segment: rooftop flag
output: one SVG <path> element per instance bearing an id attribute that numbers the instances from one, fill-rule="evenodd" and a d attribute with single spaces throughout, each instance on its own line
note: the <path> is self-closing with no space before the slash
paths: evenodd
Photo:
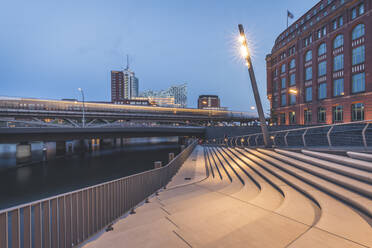
<path id="1" fill-rule="evenodd" d="M 287 29 L 288 27 L 288 18 L 289 18 L 293 19 L 294 17 L 294 16 L 288 9 L 287 12 Z"/>
<path id="2" fill-rule="evenodd" d="M 292 19 L 294 18 L 294 16 L 288 9 L 287 12 L 287 17 L 288 17 Z"/>

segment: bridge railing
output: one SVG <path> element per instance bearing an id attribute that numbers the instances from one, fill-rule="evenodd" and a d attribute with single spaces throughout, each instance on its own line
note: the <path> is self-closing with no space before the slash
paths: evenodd
<path id="1" fill-rule="evenodd" d="M 270 142 L 272 146 L 277 147 L 323 147 L 327 148 L 340 147 L 360 147 L 366 149 L 372 149 L 372 120 L 366 120 L 364 121 L 360 121 L 345 123 L 339 123 L 328 125 L 313 126 L 269 132 Z M 240 146 L 259 147 L 264 145 L 262 133 L 256 133 L 254 134 L 237 136 L 221 139 L 209 140 L 210 143 L 221 144 L 231 146 Z"/>
<path id="2" fill-rule="evenodd" d="M 26 248 L 31 247 L 58 247 L 60 248 L 75 247 L 106 227 L 129 211 L 134 211 L 135 206 L 142 202 L 147 198 L 165 186 L 177 172 L 193 150 L 197 143 L 194 141 L 171 161 L 166 166 L 141 173 L 59 195 L 25 204 L 2 210 L 0 210 L 0 247 L 5 248 L 22 247 Z"/>

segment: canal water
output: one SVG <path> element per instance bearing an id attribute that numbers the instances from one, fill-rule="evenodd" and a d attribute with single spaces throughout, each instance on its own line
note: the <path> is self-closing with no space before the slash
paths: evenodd
<path id="1" fill-rule="evenodd" d="M 43 162 L 38 163 L 28 166 L 0 171 L 0 209 L 2 209 L 37 200 L 86 187 L 149 170 L 154 168 L 154 161 L 162 161 L 163 165 L 168 164 L 168 154 L 172 152 L 176 155 L 180 152 L 180 146 L 175 143 L 159 143 L 157 144 L 135 144 L 127 145 L 122 148 L 114 148 L 107 150 L 101 150 L 95 151 L 81 155 L 76 155 L 69 157 L 60 158 L 43 163 Z"/>

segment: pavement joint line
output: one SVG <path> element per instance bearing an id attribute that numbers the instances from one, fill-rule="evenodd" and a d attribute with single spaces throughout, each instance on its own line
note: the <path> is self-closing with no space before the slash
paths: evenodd
<path id="1" fill-rule="evenodd" d="M 323 231 L 333 236 L 346 240 L 359 245 L 367 248 L 371 248 L 370 247 L 359 243 L 355 241 L 351 240 L 347 238 L 333 233 L 318 227 L 314 226 L 314 229 L 319 229 L 317 230 Z"/>
<path id="2" fill-rule="evenodd" d="M 290 245 L 294 243 L 309 231 L 315 227 L 313 225 L 311 226 L 302 233 L 299 235 L 285 246 L 286 248 L 290 246 Z"/>
<path id="3" fill-rule="evenodd" d="M 309 227 L 311 227 L 311 225 L 309 225 L 300 221 L 296 220 L 284 215 L 280 214 L 276 212 L 262 207 L 246 201 L 219 191 L 218 190 L 216 191 L 208 189 L 207 187 L 198 185 L 200 187 L 205 188 L 210 191 L 213 192 L 229 197 L 236 200 L 252 206 L 256 207 L 260 209 L 276 215 L 283 217 L 287 219 Z"/>
<path id="4" fill-rule="evenodd" d="M 166 213 L 169 215 L 171 215 L 171 213 L 170 213 L 165 209 L 163 208 L 165 207 L 160 207 L 160 209 L 161 209 Z"/>
<path id="5" fill-rule="evenodd" d="M 173 233 L 175 233 L 175 235 L 179 238 L 186 244 L 190 247 L 192 248 L 191 244 L 186 241 L 183 237 L 174 230 L 173 229 Z"/>
<path id="6" fill-rule="evenodd" d="M 173 221 L 169 218 L 170 217 L 165 216 L 166 219 L 179 229 L 181 228 Z"/>

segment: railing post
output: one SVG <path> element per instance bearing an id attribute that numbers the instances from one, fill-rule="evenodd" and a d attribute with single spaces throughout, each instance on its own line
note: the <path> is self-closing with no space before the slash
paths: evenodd
<path id="1" fill-rule="evenodd" d="M 305 131 L 302 135 L 302 138 L 304 147 L 306 147 L 306 142 L 305 137 L 307 133 L 308 129 L 305 129 Z"/>
<path id="2" fill-rule="evenodd" d="M 368 145 L 367 142 L 365 135 L 367 129 L 369 125 L 369 124 L 368 122 L 364 128 L 363 127 L 362 135 L 364 147 L 367 148 Z"/>
<path id="3" fill-rule="evenodd" d="M 252 146 L 250 144 L 250 141 L 251 135 L 249 135 L 247 140 L 248 146 L 248 147 Z"/>
<path id="4" fill-rule="evenodd" d="M 275 133 L 272 137 L 274 138 L 272 138 L 273 144 L 275 147 L 276 145 L 276 140 L 275 142 L 276 135 Z"/>
<path id="5" fill-rule="evenodd" d="M 238 139 L 241 139 L 238 137 L 240 136 L 236 137 L 235 142 L 235 147 L 239 146 L 238 145 Z"/>
<path id="6" fill-rule="evenodd" d="M 330 147 L 332 147 L 331 139 L 330 138 L 330 134 L 334 127 L 333 125 L 328 131 L 327 134 L 327 138 L 329 146 Z"/>
<path id="7" fill-rule="evenodd" d="M 259 134 L 257 134 L 255 140 L 255 144 L 257 148 L 258 145 L 258 140 Z"/>
<path id="8" fill-rule="evenodd" d="M 286 132 L 286 134 L 284 136 L 285 145 L 288 147 L 287 136 L 289 133 L 290 132 Z"/>

